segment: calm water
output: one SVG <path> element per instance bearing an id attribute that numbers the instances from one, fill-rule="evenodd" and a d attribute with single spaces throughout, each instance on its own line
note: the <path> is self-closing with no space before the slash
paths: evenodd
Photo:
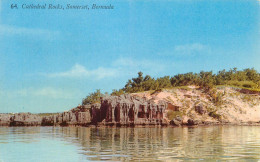
<path id="1" fill-rule="evenodd" d="M 0 162 L 25 161 L 45 161 L 49 162 L 54 161 L 101 161 L 105 160 L 110 161 L 190 161 L 206 160 L 208 161 L 221 160 L 235 160 L 260 161 L 260 126 L 209 126 L 211 127 L 183 128 L 157 127 L 149 128 L 96 128 L 74 127 L 0 127 Z"/>

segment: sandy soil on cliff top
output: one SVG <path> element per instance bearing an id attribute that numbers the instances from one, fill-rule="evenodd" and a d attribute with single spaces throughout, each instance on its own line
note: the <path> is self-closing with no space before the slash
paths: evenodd
<path id="1" fill-rule="evenodd" d="M 182 118 L 186 119 L 191 116 L 194 118 L 205 121 L 217 121 L 217 120 L 207 115 L 201 115 L 195 112 L 194 106 L 199 103 L 203 103 L 204 107 L 209 107 L 217 111 L 215 112 L 221 115 L 223 120 L 229 122 L 233 123 L 248 122 L 260 122 L 260 96 L 240 93 L 231 88 L 226 87 L 221 89 L 218 89 L 217 92 L 225 94 L 222 98 L 223 102 L 220 106 L 217 106 L 210 100 L 208 95 L 199 90 L 194 86 L 189 86 L 188 89 L 172 89 L 164 90 L 161 92 L 157 92 L 153 93 L 149 92 L 134 93 L 135 96 L 144 97 L 148 99 L 153 99 L 156 103 L 160 100 L 164 100 L 176 106 L 180 106 L 181 110 L 187 112 Z"/>

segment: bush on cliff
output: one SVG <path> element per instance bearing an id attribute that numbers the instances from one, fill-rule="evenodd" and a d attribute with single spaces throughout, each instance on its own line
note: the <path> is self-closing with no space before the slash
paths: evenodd
<path id="1" fill-rule="evenodd" d="M 172 120 L 177 117 L 182 117 L 182 113 L 180 111 L 176 111 L 170 110 L 167 112 L 167 118 L 170 120 Z"/>
<path id="2" fill-rule="evenodd" d="M 253 82 L 254 81 L 229 81 L 228 80 L 227 85 L 231 85 L 242 88 L 252 88 L 253 89 L 258 88 L 258 84 Z"/>
<path id="3" fill-rule="evenodd" d="M 113 89 L 113 92 L 110 94 L 113 96 L 119 96 L 123 94 L 125 94 L 125 92 L 121 89 L 119 90 Z"/>
<path id="4" fill-rule="evenodd" d="M 96 103 L 100 103 L 101 102 L 100 98 L 104 96 L 104 93 L 103 95 L 99 89 L 97 90 L 96 91 L 96 92 L 91 93 L 82 100 L 82 105 L 92 104 Z"/>
<path id="5" fill-rule="evenodd" d="M 208 72 L 202 71 L 199 73 L 191 73 L 193 72 L 182 74 L 178 74 L 172 77 L 168 76 L 162 77 L 155 79 L 148 75 L 144 77 L 142 72 L 137 73 L 139 77 L 133 78 L 126 83 L 125 87 L 117 91 L 122 91 L 126 93 L 133 93 L 143 91 L 156 90 L 166 88 L 177 87 L 182 86 L 195 85 L 199 86 L 208 92 L 212 88 L 217 85 L 228 85 L 237 86 L 243 88 L 260 88 L 260 74 L 253 68 L 249 69 L 249 68 L 239 71 L 235 68 L 228 71 L 222 70 L 215 74 L 211 71 Z"/>
<path id="6" fill-rule="evenodd" d="M 129 79 L 125 86 L 122 90 L 127 93 L 133 93 L 137 92 L 144 91 L 152 90 L 157 88 L 157 84 L 155 83 L 155 79 L 150 77 L 151 76 L 147 75 L 144 77 L 143 78 L 143 74 L 142 72 L 138 72 L 138 77 L 134 78 L 130 79 L 132 80 Z"/>
<path id="7" fill-rule="evenodd" d="M 236 67 L 228 71 L 222 70 L 215 74 L 211 71 L 208 72 L 202 71 L 199 73 L 191 73 L 193 72 L 182 74 L 178 74 L 171 77 L 167 76 L 158 78 L 155 79 L 148 75 L 144 76 L 142 72 L 138 72 L 138 76 L 135 78 L 129 79 L 123 88 L 118 90 L 114 90 L 111 94 L 117 96 L 121 95 L 125 93 L 134 93 L 144 91 L 148 91 L 153 90 L 157 91 L 166 88 L 178 87 L 185 86 L 194 85 L 199 86 L 204 89 L 206 93 L 210 93 L 214 86 L 219 85 L 225 85 L 236 86 L 241 88 L 254 89 L 260 89 L 260 74 L 253 68 L 249 68 L 242 70 L 238 71 Z M 87 97 L 83 99 L 82 104 L 86 104 L 99 103 L 100 99 L 103 95 L 98 89 L 95 93 L 90 93 Z M 217 95 L 212 97 L 216 102 L 216 104 L 219 104 L 221 100 L 221 95 Z"/>

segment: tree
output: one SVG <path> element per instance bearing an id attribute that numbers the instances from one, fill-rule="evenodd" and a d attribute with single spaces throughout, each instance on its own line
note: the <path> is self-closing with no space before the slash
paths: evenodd
<path id="1" fill-rule="evenodd" d="M 101 101 L 101 97 L 102 97 L 105 95 L 101 93 L 99 88 L 98 90 L 97 88 L 96 92 L 91 93 L 82 100 L 82 105 L 84 105 L 96 103 L 100 103 Z"/>
<path id="2" fill-rule="evenodd" d="M 162 88 L 168 88 L 172 87 L 171 83 L 170 78 L 169 76 L 164 76 L 166 77 L 163 77 L 156 79 L 156 81 L 158 85 L 159 86 L 155 89 Z"/>
<path id="3" fill-rule="evenodd" d="M 247 81 L 248 80 L 252 81 L 256 83 L 257 82 L 260 80 L 259 73 L 257 73 L 257 72 L 254 68 L 248 69 L 250 68 L 244 70 L 247 77 Z"/>
<path id="4" fill-rule="evenodd" d="M 206 89 L 207 90 L 211 89 L 215 84 L 215 75 L 213 75 L 212 71 L 208 72 L 201 71 L 199 74 L 200 76 L 200 86 Z"/>
<path id="5" fill-rule="evenodd" d="M 110 94 L 113 96 L 119 96 L 123 94 L 125 94 L 125 92 L 121 89 L 118 90 L 114 89 L 112 90 L 114 91 Z"/>
<path id="6" fill-rule="evenodd" d="M 128 81 L 123 89 L 124 92 L 129 93 L 133 93 L 137 92 L 150 90 L 155 88 L 154 86 L 155 80 L 148 75 L 147 74 L 144 78 L 142 72 L 138 72 L 138 77 L 136 78 L 132 78 L 132 80 L 128 80 Z"/>
<path id="7" fill-rule="evenodd" d="M 138 76 L 135 78 L 129 79 L 123 89 L 115 90 L 110 94 L 118 96 L 126 93 L 132 93 L 144 91 L 154 90 L 158 90 L 164 88 L 169 88 L 179 86 L 197 85 L 209 92 L 215 85 L 225 85 L 223 84 L 235 86 L 243 88 L 260 88 L 260 75 L 254 68 L 250 68 L 238 71 L 236 67 L 228 71 L 222 70 L 215 74 L 211 71 L 208 72 L 202 71 L 199 73 L 191 73 L 193 72 L 182 74 L 178 74 L 171 77 L 170 76 L 160 77 L 156 79 L 153 78 L 149 75 L 143 76 L 143 72 L 138 72 Z M 85 98 L 83 99 L 82 103 L 85 104 L 100 102 L 100 98 L 104 95 L 98 90 L 95 92 L 90 94 Z"/>

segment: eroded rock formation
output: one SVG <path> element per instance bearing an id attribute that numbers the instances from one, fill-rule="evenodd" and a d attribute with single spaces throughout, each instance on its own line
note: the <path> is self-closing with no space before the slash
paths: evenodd
<path id="1" fill-rule="evenodd" d="M 33 114 L 29 113 L 19 113 L 15 114 L 0 114 L 0 126 L 34 126 L 41 125 L 41 120 L 42 118 L 38 115 Z"/>
<path id="2" fill-rule="evenodd" d="M 207 111 L 203 105 L 202 103 L 199 104 L 195 106 L 195 111 L 200 114 L 202 115 L 206 113 L 207 113 Z"/>
<path id="3" fill-rule="evenodd" d="M 101 121 L 106 124 L 134 125 L 139 124 L 167 124 L 166 120 L 164 120 L 166 115 L 165 111 L 167 107 L 167 103 L 163 101 L 158 101 L 160 102 L 156 103 L 152 100 L 147 100 L 146 98 L 142 98 L 125 94 L 126 95 L 116 96 L 110 96 L 102 98 L 102 100 L 100 109 L 99 111 L 98 108 L 96 112 L 91 112 L 95 114 L 101 113 L 100 114 L 99 122 L 102 122 Z M 91 109 L 93 110 L 91 111 L 96 110 L 96 109 Z"/>
<path id="4" fill-rule="evenodd" d="M 11 115 L 9 114 L 0 114 L 0 126 L 9 126 L 11 121 L 11 119 L 10 121 Z"/>
<path id="5" fill-rule="evenodd" d="M 91 120 L 90 107 L 86 106 L 79 106 L 75 108 L 74 108 L 69 111 L 61 113 L 55 115 L 47 116 L 43 116 L 41 125 L 43 126 L 62 125 L 60 126 L 75 125 L 80 125 L 84 126 L 85 125 L 90 124 Z"/>
<path id="6" fill-rule="evenodd" d="M 79 125 L 84 126 L 90 124 L 97 124 L 101 123 L 106 125 L 117 124 L 121 125 L 152 124 L 167 124 L 165 118 L 166 116 L 165 111 L 168 105 L 165 101 L 160 101 L 156 103 L 152 100 L 148 100 L 145 98 L 141 98 L 136 96 L 126 95 L 122 95 L 120 96 L 111 96 L 105 97 L 101 99 L 101 104 L 96 104 L 79 106 L 70 110 L 70 111 L 60 113 L 51 115 L 40 115 L 28 113 L 8 114 L 0 114 L 0 126 L 55 126 L 59 125 L 63 126 L 74 125 Z"/>
<path id="7" fill-rule="evenodd" d="M 10 121 L 10 126 L 36 126 L 41 124 L 41 117 L 37 115 L 29 113 L 19 113 L 17 114 L 13 114 L 15 115 L 11 116 Z"/>

